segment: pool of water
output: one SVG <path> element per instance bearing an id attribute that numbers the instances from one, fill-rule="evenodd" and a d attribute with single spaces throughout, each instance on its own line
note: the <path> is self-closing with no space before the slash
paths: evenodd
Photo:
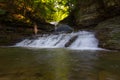
<path id="1" fill-rule="evenodd" d="M 114 51 L 85 51 L 61 49 L 40 49 L 24 48 L 6 47 L 0 47 L 0 80 L 120 80 L 120 52 Z"/>

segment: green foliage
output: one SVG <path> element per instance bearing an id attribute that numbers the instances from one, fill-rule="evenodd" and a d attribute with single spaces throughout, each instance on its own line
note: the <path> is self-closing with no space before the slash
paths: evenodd
<path id="1" fill-rule="evenodd" d="M 6 12 L 5 10 L 1 9 L 0 10 L 0 15 L 7 13 Z"/>
<path id="2" fill-rule="evenodd" d="M 66 0 L 35 0 L 35 6 L 34 7 L 36 11 L 40 13 L 39 15 L 40 15 L 46 19 L 48 21 L 59 21 L 66 17 L 68 14 L 68 10 L 69 8 L 67 4 L 66 6 L 67 2 Z"/>
<path id="3" fill-rule="evenodd" d="M 31 14 L 31 16 L 35 17 L 48 22 L 54 21 L 58 21 L 57 22 L 63 19 L 68 16 L 69 13 L 74 6 L 72 5 L 76 3 L 76 0 L 72 1 L 74 0 L 2 0 L 3 3 L 2 4 L 6 6 L 1 7 L 12 14 L 9 16 L 14 17 L 19 20 L 19 19 L 21 20 L 30 22 L 31 20 L 28 15 L 28 12 L 32 13 Z M 2 10 L 0 10 L 0 14 L 6 13 Z"/>

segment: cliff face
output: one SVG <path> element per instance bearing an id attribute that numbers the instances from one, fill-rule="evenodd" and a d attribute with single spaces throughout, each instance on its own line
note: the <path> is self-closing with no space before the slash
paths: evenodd
<path id="1" fill-rule="evenodd" d="M 74 26 L 74 28 L 79 29 L 86 29 L 95 30 L 100 41 L 100 47 L 112 49 L 115 49 L 120 50 L 120 36 L 119 38 L 120 30 L 120 0 L 78 0 L 78 2 L 75 8 L 70 14 L 67 18 L 60 22 L 63 23 L 64 23 Z"/>
<path id="2" fill-rule="evenodd" d="M 96 37 L 99 39 L 100 45 L 98 46 L 105 48 L 117 50 L 120 50 L 120 16 L 116 17 L 115 17 L 102 22 L 98 24 L 95 28 L 96 33 L 97 33 Z"/>
<path id="3" fill-rule="evenodd" d="M 78 0 L 78 4 L 77 2 L 75 9 L 70 13 L 69 18 L 68 16 L 65 20 L 61 21 L 69 24 L 75 25 L 80 28 L 82 27 L 82 28 L 84 27 L 93 26 L 104 20 L 109 18 L 120 14 L 120 0 Z M 67 21 L 68 19 L 68 23 Z"/>

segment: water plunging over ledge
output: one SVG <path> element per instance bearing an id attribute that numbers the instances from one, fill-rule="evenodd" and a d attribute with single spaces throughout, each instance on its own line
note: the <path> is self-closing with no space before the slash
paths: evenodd
<path id="1" fill-rule="evenodd" d="M 41 48 L 67 48 L 71 49 L 84 50 L 100 50 L 102 49 L 98 47 L 98 41 L 95 37 L 94 33 L 85 31 L 81 31 L 77 32 L 69 33 L 53 34 L 48 34 L 50 35 L 46 34 L 42 35 L 38 35 L 38 37 L 34 39 L 26 39 L 16 44 L 15 46 L 20 47 L 26 47 Z"/>

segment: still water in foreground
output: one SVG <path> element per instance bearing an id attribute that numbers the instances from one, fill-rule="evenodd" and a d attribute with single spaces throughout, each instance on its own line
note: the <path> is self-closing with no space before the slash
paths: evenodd
<path id="1" fill-rule="evenodd" d="M 78 51 L 62 49 L 31 49 L 7 47 L 1 47 L 0 50 L 0 80 L 120 80 L 120 52 L 106 51 Z"/>

